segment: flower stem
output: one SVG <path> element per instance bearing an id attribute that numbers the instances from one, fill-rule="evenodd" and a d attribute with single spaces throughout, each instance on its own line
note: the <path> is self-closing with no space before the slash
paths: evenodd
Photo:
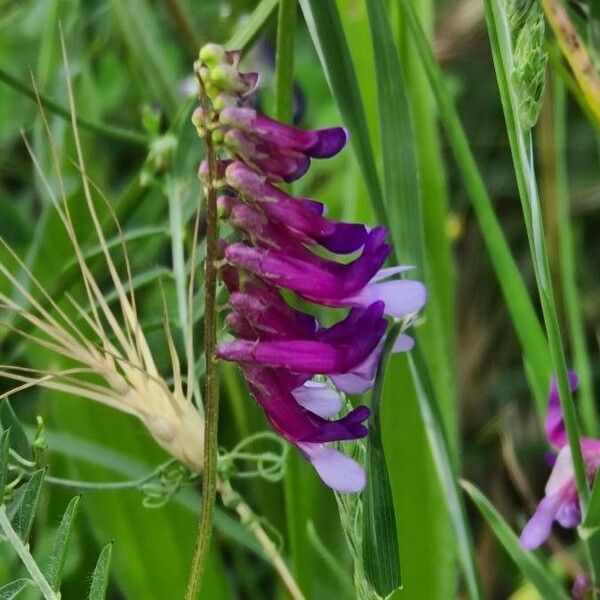
<path id="1" fill-rule="evenodd" d="M 206 127 L 205 141 L 209 172 L 206 187 L 207 208 L 206 213 L 206 240 L 204 316 L 205 387 L 203 400 L 205 411 L 204 447 L 204 457 L 202 477 L 202 502 L 195 551 L 189 576 L 185 600 L 193 600 L 197 597 L 210 545 L 212 535 L 217 477 L 217 441 L 219 396 L 218 391 L 218 375 L 215 357 L 216 337 L 216 314 L 215 305 L 217 274 L 216 262 L 217 258 L 218 232 L 215 180 L 217 175 L 216 155 L 210 127 Z M 200 77 L 198 77 L 200 84 L 200 98 L 205 115 L 209 115 L 208 100 Z"/>
<path id="2" fill-rule="evenodd" d="M 18 554 L 24 566 L 42 594 L 45 600 L 58 600 L 59 596 L 54 592 L 29 551 L 28 546 L 22 542 L 15 530 L 14 530 L 6 513 L 4 506 L 0 506 L 0 528 L 8 541 Z"/>

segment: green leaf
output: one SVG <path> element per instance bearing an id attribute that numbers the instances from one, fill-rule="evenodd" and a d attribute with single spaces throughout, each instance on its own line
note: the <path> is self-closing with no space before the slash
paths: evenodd
<path id="1" fill-rule="evenodd" d="M 587 512 L 583 521 L 579 528 L 579 531 L 582 537 L 587 538 L 597 533 L 600 529 L 600 477 L 595 477 Z"/>
<path id="2" fill-rule="evenodd" d="M 424 276 L 423 237 L 423 228 L 415 142 L 406 86 L 385 2 L 384 0 L 371 0 L 367 4 L 368 13 L 373 45 L 377 50 L 377 60 L 375 60 L 375 72 L 377 81 L 380 133 L 383 161 L 384 201 L 388 226 L 398 262 L 417 265 L 419 278 Z"/>
<path id="3" fill-rule="evenodd" d="M 446 505 L 450 514 L 455 533 L 459 559 L 462 567 L 469 596 L 473 600 L 483 597 L 480 587 L 473 547 L 472 538 L 461 494 L 457 484 L 455 469 L 452 462 L 447 438 L 423 357 L 418 347 L 411 354 L 409 359 L 419 405 L 428 441 L 442 489 Z"/>
<path id="4" fill-rule="evenodd" d="M 110 567 L 113 546 L 112 542 L 105 546 L 101 552 L 94 570 L 91 583 L 90 590 L 88 597 L 89 600 L 105 600 L 110 574 Z"/>
<path id="5" fill-rule="evenodd" d="M 474 485 L 466 481 L 461 481 L 461 485 L 471 498 L 506 551 L 519 568 L 523 575 L 534 585 L 545 600 L 568 600 L 569 596 L 562 588 L 559 582 L 554 578 L 546 567 L 538 561 L 534 554 L 524 550 L 510 527 L 489 501 Z"/>
<path id="6" fill-rule="evenodd" d="M 353 147 L 375 211 L 377 219 L 380 223 L 387 223 L 386 213 L 382 198 L 381 186 L 378 176 L 365 113 L 358 82 L 347 41 L 340 20 L 340 16 L 334 0 L 299 0 L 305 20 L 328 82 L 345 124 L 350 130 Z"/>
<path id="7" fill-rule="evenodd" d="M 34 584 L 30 579 L 22 578 L 5 585 L 0 588 L 0 600 L 12 600 L 15 598 L 23 591 Z"/>
<path id="8" fill-rule="evenodd" d="M 395 323 L 388 332 L 379 363 L 372 395 L 371 414 L 367 444 L 366 470 L 368 474 L 366 487 L 363 493 L 363 545 L 362 549 L 363 563 L 366 577 L 377 593 L 385 598 L 401 586 L 400 558 L 397 535 L 397 528 L 392 494 L 387 465 L 384 452 L 381 434 L 381 419 L 380 410 L 385 374 L 393 346 L 400 331 L 400 323 Z"/>
<path id="9" fill-rule="evenodd" d="M 4 430 L 11 429 L 11 448 L 24 459 L 32 461 L 34 458 L 34 454 L 27 437 L 8 400 L 4 400 L 0 402 L 0 425 Z"/>
<path id="10" fill-rule="evenodd" d="M 232 50 L 240 50 L 245 53 L 252 45 L 256 39 L 262 32 L 268 23 L 278 4 L 278 0 L 261 0 L 243 26 L 237 30 L 226 44 L 226 47 Z"/>
<path id="11" fill-rule="evenodd" d="M 63 570 L 70 538 L 80 499 L 80 496 L 76 496 L 70 502 L 61 520 L 54 542 L 49 565 L 45 571 L 45 575 L 48 582 L 57 593 L 60 588 Z"/>
<path id="12" fill-rule="evenodd" d="M 11 429 L 6 429 L 0 436 L 0 505 L 3 505 L 3 496 L 5 487 L 8 482 L 8 466 L 10 443 L 10 435 Z"/>
<path id="13" fill-rule="evenodd" d="M 40 469 L 33 474 L 31 478 L 24 487 L 24 495 L 18 512 L 14 520 L 14 526 L 15 530 L 23 542 L 26 543 L 29 537 L 34 522 L 43 484 L 45 473 L 45 469 Z"/>

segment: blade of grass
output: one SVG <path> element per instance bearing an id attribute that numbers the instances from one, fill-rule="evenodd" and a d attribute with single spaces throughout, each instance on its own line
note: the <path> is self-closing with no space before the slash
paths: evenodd
<path id="1" fill-rule="evenodd" d="M 395 323 L 389 330 L 381 354 L 372 394 L 371 413 L 367 443 L 366 469 L 368 473 L 366 488 L 363 493 L 363 540 L 362 552 L 365 576 L 379 596 L 386 598 L 402 585 L 401 581 L 400 558 L 397 527 L 391 487 L 381 434 L 381 401 L 385 374 L 395 341 L 400 331 L 401 323 Z"/>
<path id="2" fill-rule="evenodd" d="M 566 363 L 549 270 L 538 191 L 533 162 L 531 135 L 520 126 L 518 108 L 510 81 L 514 62 L 510 30 L 506 13 L 499 5 L 489 0 L 484 0 L 485 11 L 498 85 L 502 101 L 517 183 L 522 204 L 523 212 L 543 315 L 547 332 L 553 368 L 557 378 L 562 411 L 573 460 L 578 492 L 584 514 L 589 496 L 580 442 L 576 413 L 568 382 Z"/>
<path id="3" fill-rule="evenodd" d="M 457 542 L 458 557 L 463 571 L 466 586 L 471 600 L 483 598 L 483 593 L 480 587 L 470 528 L 463 501 L 457 481 L 456 470 L 452 462 L 447 436 L 442 421 L 438 406 L 435 400 L 433 386 L 427 373 L 425 360 L 418 346 L 412 353 L 409 359 L 411 371 L 415 385 L 421 416 L 424 422 L 427 437 L 448 510 L 450 514 Z"/>
<path id="4" fill-rule="evenodd" d="M 299 0 L 307 26 L 331 90 L 340 110 L 344 122 L 350 131 L 353 146 L 378 222 L 387 223 L 385 208 L 367 123 L 359 86 L 348 45 L 334 0 Z"/>
<path id="5" fill-rule="evenodd" d="M 534 585 L 545 600 L 566 600 L 570 597 L 553 577 L 545 566 L 538 561 L 533 554 L 526 551 L 522 548 L 517 537 L 506 522 L 488 500 L 475 486 L 468 482 L 462 480 L 461 484 L 463 488 L 471 498 L 503 546 L 507 553 L 517 565 L 525 577 Z"/>
<path id="6" fill-rule="evenodd" d="M 493 208 L 491 199 L 487 191 L 453 102 L 444 82 L 442 73 L 436 62 L 426 37 L 419 23 L 411 3 L 404 0 L 403 7 L 420 57 L 427 75 L 440 112 L 440 117 L 479 223 L 480 229 L 523 350 L 526 362 L 530 365 L 535 385 L 535 395 L 539 414 L 543 416 L 548 383 L 551 377 L 550 356 L 547 341 L 524 283 Z"/>
<path id="7" fill-rule="evenodd" d="M 558 203 L 559 245 L 562 291 L 570 336 L 572 340 L 574 365 L 580 381 L 579 395 L 581 404 L 582 420 L 588 435 L 598 437 L 600 430 L 594 392 L 591 364 L 585 337 L 585 329 L 581 312 L 580 300 L 577 288 L 577 264 L 574 244 L 568 179 L 567 158 L 566 106 L 564 85 L 555 74 L 552 79 L 553 84 L 556 181 Z"/>
<path id="8" fill-rule="evenodd" d="M 278 4 L 278 0 L 261 0 L 243 26 L 238 28 L 226 44 L 227 48 L 233 50 L 240 50 L 245 54 L 253 44 L 256 39 L 262 32 L 268 23 Z"/>
<path id="9" fill-rule="evenodd" d="M 81 128 L 98 134 L 104 136 L 131 144 L 146 147 L 149 143 L 149 139 L 145 134 L 118 127 L 86 119 L 81 117 L 77 117 L 77 123 Z M 36 95 L 34 90 L 0 67 L 0 80 L 13 89 L 36 102 Z M 71 118 L 70 111 L 42 94 L 39 94 L 40 102 L 45 109 L 63 118 L 69 122 Z"/>
<path id="10" fill-rule="evenodd" d="M 388 226 L 397 258 L 399 262 L 417 265 L 416 277 L 424 277 L 424 246 L 420 194 L 413 128 L 405 82 L 386 6 L 384 0 L 373 0 L 367 3 L 367 7 L 373 45 L 377 50 L 377 59 L 375 63 L 375 74 L 377 80 L 380 134 L 383 163 L 383 195 Z"/>

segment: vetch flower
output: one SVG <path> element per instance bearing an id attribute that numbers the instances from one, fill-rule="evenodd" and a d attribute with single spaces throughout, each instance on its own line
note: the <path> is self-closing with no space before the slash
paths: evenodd
<path id="1" fill-rule="evenodd" d="M 339 153 L 347 143 L 348 133 L 342 126 L 309 131 L 283 124 L 259 113 L 251 104 L 246 93 L 257 77 L 236 73 L 238 57 L 212 45 L 201 51 L 201 75 L 213 107 L 195 110 L 192 119 L 201 136 L 210 129 L 220 157 L 211 184 L 219 189 L 218 206 L 219 216 L 228 223 L 235 234 L 219 244 L 222 257 L 220 274 L 229 292 L 229 312 L 224 321 L 233 337 L 217 344 L 217 357 L 238 363 L 251 392 L 275 430 L 301 451 L 327 485 L 341 492 L 358 492 L 365 486 L 365 472 L 359 464 L 331 444 L 366 437 L 369 408 L 361 405 L 342 415 L 343 393 L 360 394 L 372 388 L 388 322 L 385 316 L 409 320 L 426 302 L 426 290 L 421 282 L 397 278 L 411 267 L 403 266 L 383 267 L 392 250 L 384 227 L 369 228 L 364 224 L 335 221 L 325 217 L 325 205 L 313 199 L 295 197 L 276 186 L 280 181 L 292 182 L 304 174 L 314 159 L 326 159 Z M 323 327 L 314 316 L 294 306 L 280 290 L 293 292 L 301 299 L 320 306 L 348 309 L 346 316 L 330 327 Z M 410 350 L 414 340 L 402 333 L 396 342 L 396 351 Z M 199 175 L 205 183 L 209 178 L 206 162 L 200 166 Z M 337 255 L 353 255 L 343 260 Z"/>
<path id="2" fill-rule="evenodd" d="M 540 546 L 550 535 L 553 522 L 558 522 L 563 528 L 575 528 L 581 521 L 581 513 L 572 459 L 565 428 L 556 381 L 553 377 L 550 390 L 545 426 L 546 437 L 551 445 L 557 450 L 557 454 L 552 456 L 553 468 L 545 489 L 545 496 L 539 504 L 534 514 L 523 530 L 520 537 L 521 544 L 528 549 L 534 549 Z M 582 437 L 580 442 L 588 480 L 593 480 L 600 465 L 600 440 Z M 572 372 L 569 375 L 569 384 L 572 391 L 577 388 L 578 380 L 576 374 Z"/>

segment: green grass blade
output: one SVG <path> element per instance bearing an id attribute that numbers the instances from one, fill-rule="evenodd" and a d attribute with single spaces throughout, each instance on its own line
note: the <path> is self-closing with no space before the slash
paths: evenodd
<path id="1" fill-rule="evenodd" d="M 25 486 L 24 496 L 17 514 L 14 520 L 14 527 L 16 532 L 24 543 L 27 543 L 35 518 L 37 509 L 41 494 L 45 472 L 45 469 L 40 469 L 34 473 Z"/>
<path id="2" fill-rule="evenodd" d="M 104 547 L 100 554 L 93 573 L 90 587 L 90 591 L 88 596 L 88 600 L 104 600 L 107 592 L 110 574 L 110 568 L 112 553 L 113 543 L 111 542 Z"/>
<path id="3" fill-rule="evenodd" d="M 12 600 L 18 597 L 19 594 L 26 589 L 32 586 L 33 584 L 32 580 L 24 578 L 22 578 L 5 585 L 0 588 L 0 600 Z"/>
<path id="4" fill-rule="evenodd" d="M 458 555 L 462 568 L 469 597 L 475 600 L 483 597 L 479 581 L 474 553 L 471 533 L 450 452 L 450 448 L 435 398 L 432 384 L 427 373 L 426 364 L 421 352 L 418 347 L 412 352 L 409 360 L 419 406 L 431 452 L 455 533 Z"/>
<path id="5" fill-rule="evenodd" d="M 568 600 L 570 596 L 561 588 L 560 583 L 556 581 L 545 566 L 540 563 L 534 555 L 522 548 L 517 537 L 503 518 L 482 493 L 471 483 L 463 481 L 462 486 L 471 498 L 494 533 L 508 554 L 520 569 L 522 573 L 537 589 L 544 600 Z"/>
<path id="6" fill-rule="evenodd" d="M 519 339 L 523 349 L 525 359 L 532 371 L 538 410 L 541 415 L 545 410 L 545 402 L 548 384 L 551 376 L 550 357 L 547 341 L 524 283 L 493 208 L 492 202 L 488 193 L 468 142 L 455 106 L 444 82 L 443 76 L 436 62 L 426 37 L 418 21 L 411 3 L 404 0 L 403 7 L 420 57 L 427 75 L 440 112 L 440 117 L 479 223 L 481 232 Z"/>
<path id="7" fill-rule="evenodd" d="M 10 434 L 11 430 L 8 429 L 3 431 L 0 437 L 0 505 L 3 505 L 3 498 L 5 487 L 8 482 L 8 466 L 10 443 Z"/>
<path id="8" fill-rule="evenodd" d="M 17 418 L 8 400 L 0 401 L 0 428 L 4 430 L 11 429 L 11 447 L 23 458 L 27 460 L 32 461 L 34 457 L 29 441 L 21 424 Z"/>
<path id="9" fill-rule="evenodd" d="M 412 122 L 405 83 L 387 9 L 384 0 L 373 0 L 367 3 L 368 13 L 373 45 L 377 50 L 377 59 L 375 63 L 375 73 L 377 82 L 380 134 L 383 163 L 383 194 L 388 225 L 398 261 L 417 266 L 417 277 L 424 277 L 423 231 L 418 173 Z"/>
<path id="10" fill-rule="evenodd" d="M 344 123 L 350 130 L 352 143 L 378 222 L 387 224 L 387 218 L 378 176 L 365 113 L 358 83 L 347 41 L 340 20 L 340 16 L 334 0 L 300 0 L 300 4 L 312 39 L 331 90 L 340 110 Z"/>
<path id="11" fill-rule="evenodd" d="M 584 514 L 589 496 L 580 442 L 576 412 L 568 382 L 566 362 L 548 263 L 540 203 L 534 169 L 532 145 L 530 131 L 522 128 L 519 117 L 519 107 L 512 81 L 515 58 L 512 47 L 510 26 L 504 7 L 491 0 L 484 0 L 489 36 L 499 89 L 503 106 L 506 125 L 531 253 L 548 339 L 553 368 L 557 379 L 561 406 L 573 461 L 578 492 Z"/>
<path id="12" fill-rule="evenodd" d="M 243 26 L 236 31 L 225 45 L 232 50 L 240 50 L 244 53 L 249 49 L 268 23 L 278 4 L 278 0 L 261 0 Z"/>
<path id="13" fill-rule="evenodd" d="M 80 499 L 80 496 L 76 496 L 70 502 L 67 507 L 59 525 L 56 535 L 49 564 L 44 573 L 48 582 L 53 589 L 58 592 L 60 588 L 66 555 Z"/>
<path id="14" fill-rule="evenodd" d="M 566 101 L 564 87 L 558 77 L 553 76 L 555 149 L 557 194 L 558 199 L 559 245 L 562 290 L 569 331 L 573 348 L 573 362 L 580 381 L 579 391 L 582 419 L 587 434 L 596 437 L 600 434 L 600 429 L 596 405 L 591 364 L 585 337 L 585 331 L 577 285 L 577 263 L 574 245 L 567 167 L 566 128 Z"/>
<path id="15" fill-rule="evenodd" d="M 600 477 L 595 477 L 587 513 L 579 529 L 582 537 L 589 537 L 597 533 L 600 529 Z"/>
<path id="16" fill-rule="evenodd" d="M 380 359 L 376 379 L 373 387 L 367 444 L 366 470 L 368 474 L 366 487 L 363 493 L 363 540 L 362 553 L 365 576 L 379 596 L 385 598 L 401 586 L 400 556 L 396 521 L 392 493 L 381 433 L 381 399 L 385 374 L 394 343 L 400 331 L 400 324 L 396 323 L 389 329 Z"/>

